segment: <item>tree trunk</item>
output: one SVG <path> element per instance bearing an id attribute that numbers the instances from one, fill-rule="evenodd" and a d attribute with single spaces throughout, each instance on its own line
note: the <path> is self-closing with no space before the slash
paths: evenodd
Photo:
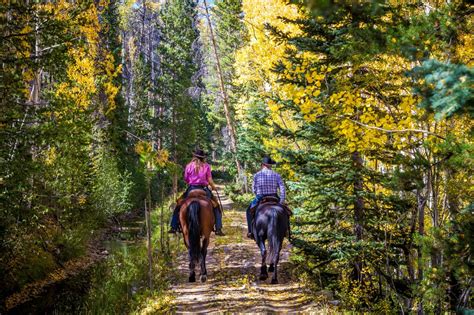
<path id="1" fill-rule="evenodd" d="M 206 13 L 206 17 L 208 22 L 209 30 L 214 53 L 216 60 L 217 73 L 218 73 L 220 89 L 222 94 L 227 127 L 229 132 L 231 153 L 233 153 L 239 177 L 239 181 L 242 177 L 242 168 L 240 162 L 237 157 L 237 146 L 236 133 L 232 119 L 230 111 L 230 107 L 227 93 L 225 87 L 223 75 L 220 63 L 220 59 L 218 54 L 216 41 L 215 38 L 210 18 L 207 2 L 208 1 L 204 0 L 204 4 Z"/>
<path id="2" fill-rule="evenodd" d="M 147 250 L 149 267 L 148 274 L 148 278 L 149 286 L 150 290 L 153 290 L 152 273 L 153 262 L 152 255 L 151 229 L 151 220 L 150 216 L 151 208 L 151 193 L 150 189 L 151 184 L 149 178 L 147 181 L 148 190 L 147 194 L 147 198 L 145 200 L 145 218 L 146 222 L 147 238 Z M 147 208 L 147 203 L 149 203 L 148 206 Z"/>
<path id="3" fill-rule="evenodd" d="M 450 179 L 455 177 L 455 172 L 452 168 L 448 168 L 446 174 L 446 189 L 447 207 L 449 211 L 449 215 L 452 225 L 450 229 L 453 234 L 459 229 L 458 223 L 456 219 L 459 212 L 459 200 L 453 193 L 452 189 L 449 189 L 450 185 Z M 449 288 L 448 289 L 448 298 L 450 309 L 451 311 L 455 312 L 456 310 L 462 302 L 462 287 L 458 280 L 456 275 L 456 271 L 451 264 L 446 264 L 449 266 L 448 277 Z"/>
<path id="4" fill-rule="evenodd" d="M 161 198 L 160 217 L 160 239 L 161 251 L 162 253 L 165 252 L 164 237 L 164 231 L 165 227 L 164 218 L 164 187 L 165 186 L 161 185 Z"/>
<path id="5" fill-rule="evenodd" d="M 425 211 L 424 211 L 427 200 L 427 196 L 423 197 L 420 188 L 417 191 L 417 201 L 418 219 L 419 223 L 418 228 L 418 233 L 421 238 L 424 234 L 424 222 Z M 422 250 L 421 246 L 418 246 L 418 282 L 422 281 L 424 276 L 423 263 L 423 259 Z M 419 315 L 424 314 L 423 302 L 421 300 L 418 305 L 418 310 L 417 312 Z M 430 184 L 428 179 L 427 188 Z"/>
<path id="6" fill-rule="evenodd" d="M 438 205 L 439 191 L 439 181 L 440 175 L 436 166 L 434 166 L 429 169 L 431 181 L 430 192 L 429 196 L 431 213 L 432 213 L 432 226 L 435 228 L 439 228 L 440 224 L 440 214 Z M 441 260 L 442 258 L 440 250 L 436 248 L 432 248 L 431 259 L 431 268 L 438 268 L 441 264 Z M 434 314 L 441 314 L 442 303 L 440 299 L 436 297 L 436 306 L 434 310 Z M 436 160 L 432 163 L 437 164 Z"/>
<path id="7" fill-rule="evenodd" d="M 363 165 L 363 161 L 358 151 L 354 151 L 351 156 L 353 166 L 356 172 L 356 177 L 353 184 L 354 193 L 355 197 L 354 208 L 354 233 L 356 237 L 357 242 L 361 241 L 363 236 L 363 226 L 364 204 L 361 194 L 363 190 L 363 179 L 361 174 Z M 363 281 L 362 280 L 362 265 L 363 263 L 359 257 L 354 263 L 354 267 L 353 278 L 359 282 Z"/>
<path id="8" fill-rule="evenodd" d="M 178 163 L 177 150 L 177 142 L 176 127 L 177 129 L 176 122 L 177 118 L 176 115 L 177 115 L 175 106 L 173 106 L 172 117 L 172 125 L 173 127 L 171 133 L 172 131 L 172 143 L 173 155 L 173 159 L 175 163 Z M 176 196 L 178 189 L 178 174 L 173 174 L 172 183 L 172 192 L 176 200 Z"/>

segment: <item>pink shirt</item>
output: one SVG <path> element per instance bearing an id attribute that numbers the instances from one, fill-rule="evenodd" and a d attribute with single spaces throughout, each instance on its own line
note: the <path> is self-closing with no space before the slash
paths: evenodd
<path id="1" fill-rule="evenodd" d="M 195 171 L 195 164 L 194 162 L 190 162 L 186 167 L 185 169 L 184 176 L 185 181 L 190 185 L 200 185 L 207 186 L 209 183 L 208 178 L 212 178 L 210 165 L 204 162 L 198 172 Z"/>

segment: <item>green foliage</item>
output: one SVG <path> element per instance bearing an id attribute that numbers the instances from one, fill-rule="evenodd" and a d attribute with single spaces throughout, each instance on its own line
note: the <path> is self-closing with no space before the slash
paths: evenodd
<path id="1" fill-rule="evenodd" d="M 160 11 L 162 34 L 162 39 L 157 48 L 157 52 L 161 61 L 161 74 L 158 80 L 159 89 L 157 92 L 160 96 L 162 106 L 164 106 L 167 113 L 166 119 L 160 122 L 169 128 L 166 133 L 171 136 L 164 140 L 164 147 L 169 148 L 173 161 L 181 165 L 187 162 L 193 147 L 208 143 L 208 129 L 205 118 L 205 110 L 201 104 L 201 78 L 198 72 L 200 65 L 198 39 L 199 33 L 195 26 L 196 12 L 196 4 L 192 1 L 184 0 L 167 1 Z"/>
<path id="2" fill-rule="evenodd" d="M 90 0 L 80 4 L 71 5 L 66 2 L 59 8 L 50 3 L 31 2 L 0 6 L 1 15 L 6 18 L 0 28 L 2 43 L 0 54 L 3 69 L 0 86 L 2 95 L 0 131 L 0 140 L 4 144 L 0 150 L 0 207 L 1 211 L 0 228 L 1 248 L 0 271 L 5 277 L 0 296 L 5 296 L 22 288 L 25 284 L 39 280 L 70 259 L 85 254 L 93 231 L 101 226 L 110 215 L 128 211 L 135 202 L 132 191 L 141 180 L 134 168 L 135 152 L 128 152 L 124 129 L 127 124 L 126 110 L 120 95 L 121 78 L 118 73 L 121 61 L 121 46 L 117 31 L 117 9 L 115 5 L 96 7 Z"/>
<path id="3" fill-rule="evenodd" d="M 138 298 L 136 293 L 147 286 L 147 276 L 148 264 L 146 250 L 146 246 L 128 247 L 123 252 L 118 252 L 104 262 L 102 266 L 94 271 L 92 289 L 86 302 L 85 309 L 91 312 L 118 313 L 127 313 L 131 311 Z M 164 275 L 159 274 L 155 274 L 157 281 Z M 162 281 L 156 282 L 164 286 L 167 284 Z M 158 289 L 162 289 L 161 285 Z"/>
<path id="4" fill-rule="evenodd" d="M 434 59 L 430 59 L 423 62 L 421 66 L 415 67 L 411 73 L 413 77 L 421 81 L 420 85 L 415 88 L 415 94 L 422 96 L 423 100 L 420 105 L 433 111 L 436 113 L 435 117 L 439 120 L 450 117 L 455 114 L 468 113 L 472 118 L 474 114 L 474 68 L 461 64 L 444 63 Z"/>
<path id="5" fill-rule="evenodd" d="M 116 160 L 106 151 L 100 153 L 96 159 L 96 173 L 94 177 L 94 180 L 92 196 L 94 206 L 98 213 L 103 213 L 104 217 L 105 218 L 128 211 L 133 207 L 133 199 L 132 195 L 133 189 L 133 184 L 130 173 L 126 171 L 122 174 L 119 169 Z"/>
<path id="6" fill-rule="evenodd" d="M 292 241 L 297 249 L 294 258 L 314 281 L 334 290 L 347 308 L 358 311 L 388 312 L 394 309 L 413 310 L 423 303 L 429 313 L 468 305 L 466 295 L 471 290 L 466 271 L 470 269 L 463 246 L 454 246 L 451 241 L 460 241 L 460 235 L 469 234 L 470 227 L 459 225 L 461 209 L 470 203 L 466 181 L 472 167 L 471 151 L 467 133 L 471 125 L 462 114 L 472 112 L 472 70 L 466 65 L 435 60 L 458 59 L 468 30 L 468 23 L 455 28 L 454 18 L 466 21 L 469 10 L 464 4 L 428 5 L 374 1 L 364 3 L 319 1 L 291 1 L 311 8 L 308 14 L 292 20 L 281 19 L 297 28 L 298 32 L 285 32 L 273 25 L 265 25 L 275 42 L 287 45 L 286 58 L 273 66 L 279 83 L 271 86 L 270 95 L 258 95 L 246 106 L 242 122 L 240 141 L 246 148 L 240 152 L 243 161 L 250 164 L 256 159 L 252 154 L 270 146 L 279 158 L 281 172 L 288 178 L 289 198 L 294 210 Z M 404 97 L 422 101 L 421 106 L 437 113 L 438 122 L 414 106 L 403 117 Z M 403 133 L 403 146 L 398 145 L 398 134 L 389 129 L 403 129 L 403 119 L 413 119 L 413 127 L 421 130 L 420 134 Z M 341 134 L 337 128 L 344 123 L 344 116 L 356 123 L 366 141 L 350 144 L 357 135 L 347 126 Z M 371 122 L 364 121 L 364 106 L 370 107 L 370 99 L 375 99 L 374 110 L 380 116 Z M 364 142 L 386 136 L 380 144 L 367 148 Z M 361 99 L 350 111 L 344 104 L 350 104 L 353 94 Z M 383 119 L 398 116 L 392 126 L 383 127 Z M 275 121 L 278 115 L 292 120 L 287 124 Z M 421 129 L 436 130 L 436 136 L 425 132 Z M 385 129 L 386 133 L 368 135 L 377 130 Z M 335 95 L 344 95 L 340 101 L 333 102 Z M 313 117 L 303 113 L 316 111 Z M 465 257 L 448 261 L 447 257 Z M 451 121 L 440 120 L 451 115 Z M 349 134 L 347 141 L 340 135 Z"/>
<path id="7" fill-rule="evenodd" d="M 248 39 L 245 25 L 242 20 L 242 0 L 217 0 L 211 8 L 211 19 L 216 41 L 216 47 L 226 92 L 229 101 L 228 108 L 231 118 L 238 130 L 238 126 L 235 122 L 235 105 L 243 92 L 240 87 L 234 81 L 236 76 L 234 67 L 235 61 L 235 55 L 238 49 L 242 47 Z M 230 152 L 229 139 L 222 95 L 217 70 L 217 63 L 209 32 L 209 27 L 206 21 L 201 30 L 201 36 L 204 40 L 204 63 L 206 67 L 206 74 L 203 81 L 207 90 L 203 97 L 204 103 L 208 107 L 207 115 L 212 128 L 212 149 L 216 154 L 217 159 L 234 175 L 237 173 L 234 154 Z"/>
<path id="8" fill-rule="evenodd" d="M 174 272 L 172 260 L 183 249 L 180 240 L 176 244 L 168 239 L 167 225 L 162 225 L 163 222 L 169 222 L 171 212 L 168 210 L 174 201 L 172 197 L 161 201 L 152 212 L 151 219 L 153 228 L 152 241 L 154 247 L 153 256 L 154 261 L 152 279 L 154 287 L 152 292 L 148 287 L 148 257 L 145 242 L 141 241 L 133 244 L 118 244 L 118 248 L 112 249 L 111 255 L 95 269 L 92 276 L 93 282 L 82 307 L 84 311 L 95 313 L 129 313 L 136 309 L 141 309 L 147 305 L 147 299 L 161 297 L 166 298 L 165 292 L 169 287 L 169 283 Z M 169 305 L 165 300 L 162 311 L 166 311 Z"/>
<path id="9" fill-rule="evenodd" d="M 301 9 L 292 11 L 297 18 L 272 20 L 280 24 L 251 25 L 242 9 L 244 0 L 215 0 L 212 10 L 218 52 L 238 138 L 237 158 L 248 172 L 257 171 L 261 156 L 270 150 L 278 158 L 278 170 L 288 179 L 289 200 L 294 209 L 293 229 L 294 259 L 310 278 L 335 292 L 349 310 L 386 313 L 396 309 L 440 313 L 444 310 L 458 311 L 471 306 L 473 229 L 472 188 L 468 186 L 473 172 L 472 118 L 473 114 L 472 7 L 466 3 L 369 1 L 362 3 L 346 1 L 295 0 Z M 205 27 L 198 31 L 197 2 L 189 0 L 171 0 L 162 2 L 148 1 L 57 3 L 32 1 L 0 4 L 1 73 L 0 80 L 0 272 L 5 278 L 0 293 L 2 298 L 43 277 L 68 260 L 85 253 L 91 234 L 110 217 L 144 205 L 145 194 L 151 204 L 167 195 L 196 145 L 214 152 L 224 179 L 236 173 L 234 158 L 229 149 L 212 47 L 199 39 L 207 36 Z M 156 293 L 146 291 L 146 262 L 144 248 L 139 246 L 107 260 L 92 289 L 88 309 L 111 313 L 126 313 L 145 302 L 148 296 L 165 291 L 170 261 L 164 230 L 170 212 L 161 208 L 153 212 L 154 242 L 160 243 L 155 275 Z M 269 42 L 251 47 L 264 56 L 269 44 L 283 45 L 286 56 L 270 70 L 250 61 L 258 80 L 238 80 L 238 50 L 258 40 Z M 239 185 L 229 185 L 225 192 L 244 210 L 254 195 L 243 194 Z M 288 32 L 278 28 L 283 25 L 294 29 Z"/>
<path id="10" fill-rule="evenodd" d="M 242 188 L 240 184 L 239 183 L 235 184 L 236 183 L 232 184 L 227 184 L 225 188 L 225 194 L 236 204 L 236 208 L 243 210 L 247 208 L 252 200 L 254 199 L 254 195 L 251 193 L 242 193 Z"/>
<path id="11" fill-rule="evenodd" d="M 226 168 L 225 168 L 221 166 L 214 166 L 212 172 L 212 176 L 214 181 L 217 182 L 226 182 L 224 183 L 231 182 L 233 178 L 233 177 Z"/>
<path id="12" fill-rule="evenodd" d="M 268 131 L 271 126 L 267 122 L 270 116 L 269 111 L 264 101 L 259 99 L 258 94 L 252 90 L 252 87 L 247 87 L 247 91 L 252 96 L 248 105 L 248 108 L 243 119 L 246 123 L 238 125 L 238 133 L 239 147 L 238 158 L 246 162 L 246 169 L 253 171 L 257 170 L 260 165 L 261 158 L 267 153 L 263 143 L 268 136 Z"/>

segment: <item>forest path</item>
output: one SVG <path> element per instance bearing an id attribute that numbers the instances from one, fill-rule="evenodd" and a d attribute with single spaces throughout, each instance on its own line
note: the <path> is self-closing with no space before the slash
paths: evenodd
<path id="1" fill-rule="evenodd" d="M 182 252 L 176 261 L 177 275 L 173 282 L 171 290 L 174 313 L 180 314 L 193 313 L 237 313 L 241 312 L 250 313 L 312 313 L 325 314 L 330 312 L 327 307 L 315 301 L 316 297 L 319 301 L 323 300 L 321 296 L 315 297 L 292 273 L 292 266 L 289 260 L 291 246 L 286 239 L 281 254 L 279 273 L 279 285 L 270 285 L 270 278 L 265 281 L 258 280 L 258 273 L 260 269 L 261 256 L 255 242 L 246 237 L 247 229 L 244 209 L 235 209 L 231 200 L 225 196 L 222 184 L 219 190 L 224 209 L 224 231 L 227 236 L 220 237 L 212 236 L 208 251 L 207 261 L 208 279 L 205 283 L 188 283 L 188 260 L 186 252 Z M 197 277 L 199 274 L 199 268 L 197 268 Z"/>

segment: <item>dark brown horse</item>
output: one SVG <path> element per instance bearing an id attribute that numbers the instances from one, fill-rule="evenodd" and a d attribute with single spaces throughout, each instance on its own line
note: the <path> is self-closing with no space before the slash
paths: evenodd
<path id="1" fill-rule="evenodd" d="M 267 258 L 267 251 L 265 245 L 266 240 L 268 239 L 269 246 L 268 259 L 270 263 L 269 272 L 273 272 L 271 283 L 274 284 L 278 283 L 277 268 L 279 260 L 280 251 L 282 247 L 283 240 L 289 230 L 289 219 L 287 211 L 280 204 L 271 202 L 260 204 L 257 208 L 252 226 L 253 235 L 255 236 L 255 240 L 260 249 L 262 258 L 262 263 L 259 280 L 266 280 L 268 277 L 266 262 Z"/>
<path id="2" fill-rule="evenodd" d="M 185 244 L 188 249 L 190 262 L 189 265 L 190 272 L 189 277 L 189 282 L 195 282 L 196 280 L 195 271 L 194 271 L 196 264 L 200 263 L 201 267 L 201 271 L 200 278 L 201 282 L 205 282 L 207 278 L 206 262 L 207 248 L 209 244 L 210 237 L 215 221 L 212 202 L 207 197 L 205 191 L 201 190 L 194 190 L 189 192 L 188 196 L 180 208 L 180 213 L 179 217 Z"/>

